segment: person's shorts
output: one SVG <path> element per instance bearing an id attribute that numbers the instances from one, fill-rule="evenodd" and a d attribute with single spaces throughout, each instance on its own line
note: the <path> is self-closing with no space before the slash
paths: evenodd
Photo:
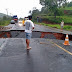
<path id="1" fill-rule="evenodd" d="M 63 26 L 60 27 L 63 28 Z"/>
<path id="2" fill-rule="evenodd" d="M 32 35 L 32 33 L 26 33 L 26 39 L 31 39 Z"/>

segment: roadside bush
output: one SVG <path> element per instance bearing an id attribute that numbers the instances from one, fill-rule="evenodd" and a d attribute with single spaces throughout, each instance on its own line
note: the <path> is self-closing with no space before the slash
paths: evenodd
<path id="1" fill-rule="evenodd" d="M 53 23 L 59 23 L 60 24 L 62 20 L 63 20 L 65 24 L 72 24 L 72 16 L 56 16 L 56 18 L 53 16 L 43 16 L 42 19 L 42 21 L 45 21 Z"/>
<path id="2" fill-rule="evenodd" d="M 10 22 L 10 20 L 0 20 L 0 26 L 5 26 L 9 24 Z"/>
<path id="3" fill-rule="evenodd" d="M 56 18 L 53 16 L 47 16 L 42 18 L 43 21 L 47 21 L 53 23 L 60 23 L 62 20 L 62 18 L 58 17 L 60 18 L 56 17 Z"/>
<path id="4" fill-rule="evenodd" d="M 64 14 L 64 10 L 62 9 L 58 9 L 57 17 L 58 16 L 63 16 Z"/>
<path id="5" fill-rule="evenodd" d="M 50 18 L 49 21 L 55 23 L 60 23 L 62 20 L 62 18 Z"/>
<path id="6" fill-rule="evenodd" d="M 66 27 L 65 25 L 63 29 L 68 30 L 72 30 L 72 26 L 70 26 L 66 25 Z"/>

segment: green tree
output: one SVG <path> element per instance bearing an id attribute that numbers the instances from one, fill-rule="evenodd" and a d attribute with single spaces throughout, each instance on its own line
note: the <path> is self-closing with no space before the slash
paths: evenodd
<path id="1" fill-rule="evenodd" d="M 72 7 L 72 0 L 70 3 L 69 2 L 67 6 L 69 7 Z"/>
<path id="2" fill-rule="evenodd" d="M 7 20 L 7 17 L 5 16 L 3 16 L 3 20 Z"/>
<path id="3" fill-rule="evenodd" d="M 46 7 L 46 6 L 49 7 L 54 6 L 54 5 L 59 7 L 62 6 L 62 5 L 67 3 L 67 0 L 40 0 L 40 4 Z"/>
<path id="4" fill-rule="evenodd" d="M 40 11 L 38 9 L 34 8 L 33 7 L 32 16 L 33 22 L 35 20 L 38 15 L 40 15 Z"/>
<path id="5" fill-rule="evenodd" d="M 31 13 L 31 10 L 28 12 Z"/>
<path id="6" fill-rule="evenodd" d="M 40 4 L 42 5 L 52 12 L 53 12 L 55 17 L 56 17 L 57 13 L 58 15 L 59 9 L 63 4 L 63 6 L 66 5 L 67 0 L 40 0 Z"/>
<path id="7" fill-rule="evenodd" d="M 42 7 L 41 11 L 39 12 L 42 14 L 48 14 L 49 11 L 47 7 Z"/>

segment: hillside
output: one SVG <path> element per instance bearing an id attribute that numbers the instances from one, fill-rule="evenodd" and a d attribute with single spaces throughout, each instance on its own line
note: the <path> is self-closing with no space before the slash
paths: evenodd
<path id="1" fill-rule="evenodd" d="M 64 7 L 66 8 L 62 8 L 65 10 L 72 10 L 72 7 Z"/>
<path id="2" fill-rule="evenodd" d="M 0 13 L 0 18 L 4 17 L 2 16 L 8 16 L 6 14 Z"/>
<path id="3" fill-rule="evenodd" d="M 42 22 L 46 23 L 47 24 L 61 24 L 59 23 L 63 20 L 66 25 L 72 25 L 72 7 L 64 7 L 66 8 L 61 8 L 62 11 L 63 9 L 64 14 L 60 16 L 56 16 L 56 18 L 53 16 L 46 16 L 48 15 L 41 16 L 42 18 Z"/>
<path id="4" fill-rule="evenodd" d="M 68 15 L 72 16 L 72 7 L 64 7 L 66 8 L 62 8 L 60 9 L 64 10 L 64 14 L 67 15 Z"/>
<path id="5" fill-rule="evenodd" d="M 2 13 L 0 13 L 0 18 L 4 17 L 2 16 L 7 16 L 6 14 Z M 12 17 L 10 16 L 8 14 L 8 17 Z"/>

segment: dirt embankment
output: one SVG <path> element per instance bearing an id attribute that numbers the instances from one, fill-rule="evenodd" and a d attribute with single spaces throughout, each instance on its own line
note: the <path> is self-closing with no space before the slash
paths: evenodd
<path id="1" fill-rule="evenodd" d="M 1 30 L 5 27 L 2 26 L 0 26 L 0 30 Z"/>
<path id="2" fill-rule="evenodd" d="M 59 23 L 55 23 L 47 21 L 43 21 L 43 23 L 50 24 L 57 24 Z"/>
<path id="3" fill-rule="evenodd" d="M 8 27 L 0 26 L 0 31 L 10 29 L 12 27 Z"/>
<path id="4" fill-rule="evenodd" d="M 50 24 L 61 24 L 59 23 L 55 23 L 47 21 L 43 21 L 43 23 Z M 68 23 L 63 23 L 66 25 L 71 25 L 72 27 L 72 24 Z"/>

